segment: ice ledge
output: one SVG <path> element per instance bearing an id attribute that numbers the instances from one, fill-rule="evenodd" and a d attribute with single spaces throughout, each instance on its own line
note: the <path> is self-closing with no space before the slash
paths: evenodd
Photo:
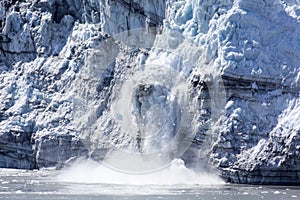
<path id="1" fill-rule="evenodd" d="M 283 170 L 277 169 L 279 170 L 273 169 L 274 170 L 268 169 L 259 169 L 250 171 L 246 170 L 239 169 L 223 168 L 221 171 L 220 175 L 224 180 L 225 181 L 231 183 L 245 184 L 262 185 L 292 185 L 298 186 L 300 183 L 300 169 L 296 170 Z"/>

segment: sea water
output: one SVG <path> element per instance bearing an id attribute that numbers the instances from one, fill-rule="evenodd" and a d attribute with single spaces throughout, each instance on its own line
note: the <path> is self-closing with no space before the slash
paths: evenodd
<path id="1" fill-rule="evenodd" d="M 162 173 L 156 176 L 155 174 L 146 176 L 141 174 L 135 175 L 130 179 L 131 174 L 124 175 L 120 177 L 120 183 L 116 182 L 120 173 L 107 170 L 103 172 L 98 171 L 104 169 L 103 166 L 96 166 L 90 163 L 86 164 L 80 164 L 61 170 L 48 169 L 31 171 L 32 170 L 0 169 L 0 199 L 40 199 L 44 200 L 61 199 L 94 199 L 109 200 L 113 199 L 136 200 L 150 200 L 154 199 L 159 200 L 168 199 L 177 200 L 197 200 L 211 200 L 215 199 L 220 200 L 226 199 L 243 200 L 255 200 L 259 199 L 272 200 L 283 199 L 281 200 L 292 199 L 299 199 L 300 195 L 300 187 L 274 186 L 257 186 L 228 184 L 221 182 L 213 177 L 206 176 L 199 174 L 200 179 L 190 177 L 188 171 L 177 174 L 182 178 L 176 176 L 173 172 L 168 169 L 163 173 L 170 173 L 163 175 Z M 125 182 L 128 177 L 128 183 Z M 183 180 L 184 176 L 187 180 Z"/>

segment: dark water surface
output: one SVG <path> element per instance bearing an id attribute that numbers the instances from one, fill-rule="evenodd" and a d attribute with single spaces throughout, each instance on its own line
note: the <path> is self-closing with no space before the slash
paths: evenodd
<path id="1" fill-rule="evenodd" d="M 69 183 L 55 180 L 56 175 L 60 172 L 53 170 L 31 171 L 18 170 L 0 169 L 0 199 L 40 199 L 44 200 L 65 199 L 71 199 L 86 200 L 90 199 L 113 200 L 117 200 L 121 199 L 128 200 L 163 200 L 167 199 L 178 200 L 215 200 L 213 199 L 221 200 L 226 199 L 239 200 L 255 200 L 259 199 L 270 200 L 283 199 L 281 200 L 292 199 L 300 199 L 300 187 L 260 186 L 230 185 L 232 184 L 216 185 L 170 185 L 166 186 L 152 185 L 130 185 L 104 184 L 73 183 Z"/>

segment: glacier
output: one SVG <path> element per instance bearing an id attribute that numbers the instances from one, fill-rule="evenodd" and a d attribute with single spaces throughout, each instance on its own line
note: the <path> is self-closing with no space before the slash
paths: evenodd
<path id="1" fill-rule="evenodd" d="M 64 1 L 52 0 L 19 1 L 8 0 L 0 3 L 0 167 L 34 169 L 53 166 L 60 168 L 71 163 L 79 157 L 90 158 L 98 162 L 119 148 L 129 154 L 143 153 L 152 159 L 164 159 L 167 163 L 176 158 L 182 158 L 188 167 L 211 170 L 228 182 L 255 184 L 300 184 L 299 130 L 300 34 L 300 0 L 294 0 L 68 0 Z"/>

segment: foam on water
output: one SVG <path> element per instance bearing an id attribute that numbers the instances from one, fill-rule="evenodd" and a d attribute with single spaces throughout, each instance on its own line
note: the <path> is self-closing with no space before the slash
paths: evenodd
<path id="1" fill-rule="evenodd" d="M 186 168 L 183 160 L 179 159 L 174 159 L 170 164 L 163 169 L 147 173 L 139 174 L 135 174 L 122 172 L 111 168 L 107 165 L 105 163 L 101 164 L 94 161 L 88 160 L 79 160 L 70 167 L 63 170 L 58 176 L 58 180 L 63 182 L 80 183 L 91 183 L 135 185 L 219 185 L 224 183 L 220 178 L 215 175 L 210 174 L 206 173 L 198 173 L 190 169 Z M 140 162 L 141 166 L 149 164 L 155 164 L 155 161 L 142 163 L 142 159 L 138 160 L 135 160 L 135 162 Z M 130 162 L 134 162 L 132 159 Z"/>

